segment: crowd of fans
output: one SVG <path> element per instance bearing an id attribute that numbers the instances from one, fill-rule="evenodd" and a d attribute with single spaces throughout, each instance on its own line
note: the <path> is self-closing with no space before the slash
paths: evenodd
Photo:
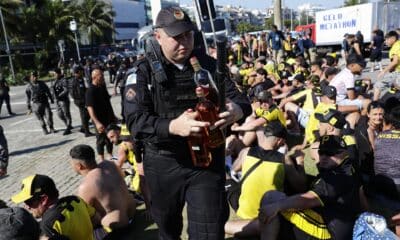
<path id="1" fill-rule="evenodd" d="M 225 232 L 236 237 L 259 236 L 264 239 L 361 239 L 362 231 L 356 231 L 354 224 L 362 212 L 370 212 L 383 216 L 389 229 L 400 235 L 400 165 L 398 160 L 400 137 L 400 46 L 399 33 L 393 30 L 385 34 L 379 29 L 372 31 L 372 43 L 364 48 L 362 33 L 345 35 L 340 59 L 334 52 L 320 57 L 308 33 L 302 33 L 295 39 L 288 33 L 283 33 L 274 26 L 269 34 L 253 35 L 245 34 L 239 41 L 230 43 L 228 61 L 229 75 L 241 93 L 247 95 L 253 109 L 253 113 L 244 120 L 231 126 L 226 137 L 226 154 L 227 178 L 241 184 L 241 193 L 237 196 L 238 206 L 234 207 L 236 217 L 225 224 Z M 60 198 L 54 181 L 45 175 L 35 175 L 24 178 L 21 192 L 11 199 L 16 203 L 24 203 L 26 208 L 34 217 L 42 218 L 41 234 L 35 220 L 23 209 L 16 207 L 10 208 L 0 204 L 0 233 L 8 239 L 14 239 L 21 234 L 28 237 L 19 239 L 38 239 L 40 233 L 44 239 L 122 239 L 130 225 L 139 197 L 146 202 L 146 207 L 150 207 L 151 197 L 147 192 L 140 154 L 135 156 L 135 145 L 126 129 L 117 125 L 113 111 L 103 107 L 109 104 L 108 93 L 92 93 L 86 94 L 86 106 L 96 129 L 98 154 L 103 160 L 105 145 L 108 153 L 112 155 L 112 144 L 119 144 L 116 164 L 109 164 L 108 160 L 96 163 L 94 149 L 85 145 L 79 145 L 70 150 L 72 168 L 85 178 L 78 189 L 78 196 L 68 196 Z M 119 68 L 111 55 L 106 67 L 116 95 L 118 87 L 123 93 L 129 69 L 134 62 L 127 59 L 123 60 Z M 105 85 L 101 67 L 88 60 L 82 70 L 87 85 Z M 132 165 L 134 176 L 129 185 L 136 196 L 136 200 L 129 194 L 120 173 L 126 161 Z M 390 64 L 382 66 L 382 51 L 384 42 L 389 48 Z M 368 70 L 374 72 L 376 68 L 380 71 L 376 79 L 362 78 L 362 73 Z M 305 160 L 316 166 L 318 174 L 311 174 L 309 167 L 305 169 Z M 363 60 L 366 52 L 370 53 L 370 66 Z M 102 122 L 99 115 L 108 117 L 107 121 Z M 378 215 L 361 215 L 366 218 Z M 366 226 L 359 224 L 357 230 Z"/>

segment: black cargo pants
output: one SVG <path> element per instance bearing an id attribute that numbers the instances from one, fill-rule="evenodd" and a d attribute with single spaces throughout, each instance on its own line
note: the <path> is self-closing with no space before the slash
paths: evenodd
<path id="1" fill-rule="evenodd" d="M 70 110 L 70 104 L 69 100 L 65 100 L 67 101 L 57 101 L 57 113 L 59 117 L 65 124 L 67 128 L 71 128 L 72 126 L 72 122 Z"/>
<path id="2" fill-rule="evenodd" d="M 198 240 L 202 239 L 215 240 L 224 239 L 224 225 L 228 218 L 229 214 L 229 208 L 226 200 L 226 196 L 224 187 L 225 183 L 225 174 L 221 166 L 221 170 L 201 169 L 195 168 L 191 166 L 190 157 L 181 157 L 171 154 L 165 154 L 145 148 L 144 161 L 144 170 L 146 178 L 151 194 L 151 210 L 152 216 L 159 229 L 159 238 L 163 240 L 173 240 L 180 239 L 183 226 L 182 211 L 186 202 L 187 206 L 188 228 L 189 239 Z"/>
<path id="3" fill-rule="evenodd" d="M 40 123 L 42 128 L 46 128 L 46 122 L 47 122 L 48 127 L 51 129 L 53 129 L 53 119 L 52 112 L 50 106 L 48 102 L 44 102 L 46 103 L 33 103 L 32 106 L 32 110 L 36 116 Z M 46 117 L 46 121 L 45 120 Z"/>

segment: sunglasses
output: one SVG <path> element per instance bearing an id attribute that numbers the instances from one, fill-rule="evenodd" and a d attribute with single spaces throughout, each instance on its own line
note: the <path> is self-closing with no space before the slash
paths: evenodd
<path id="1" fill-rule="evenodd" d="M 37 203 L 41 198 L 41 196 L 37 195 L 29 199 L 24 202 L 27 206 L 31 207 L 35 205 L 35 203 Z"/>

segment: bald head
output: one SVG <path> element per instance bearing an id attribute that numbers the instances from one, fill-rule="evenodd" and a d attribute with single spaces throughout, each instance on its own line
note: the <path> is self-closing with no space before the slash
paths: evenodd
<path id="1" fill-rule="evenodd" d="M 104 84 L 104 79 L 103 72 L 99 69 L 94 69 L 91 74 L 92 80 L 92 84 L 96 86 L 99 86 Z"/>

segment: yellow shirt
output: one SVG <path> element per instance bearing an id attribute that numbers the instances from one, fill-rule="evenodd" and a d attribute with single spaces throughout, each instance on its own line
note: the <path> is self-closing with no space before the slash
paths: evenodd
<path id="1" fill-rule="evenodd" d="M 315 105 L 314 107 L 314 101 L 317 101 L 317 99 L 313 100 L 313 96 L 312 89 L 306 89 L 304 90 L 299 92 L 291 96 L 296 101 L 297 101 L 302 98 L 305 98 L 304 103 L 302 109 L 308 112 L 308 113 L 312 113 L 314 111 Z M 315 103 L 316 105 L 317 103 L 317 102 Z"/>
<path id="2" fill-rule="evenodd" d="M 130 188 L 134 190 L 135 191 L 140 193 L 140 177 L 138 173 L 138 169 L 136 160 L 135 155 L 132 149 L 130 149 L 127 143 L 123 142 L 121 142 L 119 146 L 120 147 L 126 152 L 127 156 L 127 161 L 131 164 L 133 169 L 135 172 L 135 174 L 131 181 Z"/>
<path id="3" fill-rule="evenodd" d="M 283 191 L 285 175 L 283 161 L 284 155 L 276 151 L 264 150 L 259 147 L 252 147 L 249 151 L 247 156 L 243 163 L 242 170 L 242 176 L 255 164 L 261 159 L 264 161 L 250 173 L 242 184 L 241 189 L 241 194 L 239 198 L 239 207 L 236 214 L 243 219 L 253 219 L 257 217 L 261 199 L 265 192 L 273 190 Z"/>
<path id="4" fill-rule="evenodd" d="M 400 40 L 397 40 L 392 46 L 389 52 L 389 58 L 392 59 L 395 54 L 398 58 L 400 62 Z M 396 72 L 400 72 L 400 63 L 395 67 L 394 71 Z"/>
<path id="5" fill-rule="evenodd" d="M 279 120 L 282 125 L 286 127 L 286 120 L 284 116 L 284 114 L 276 105 L 272 105 L 269 109 L 270 110 L 265 110 L 260 107 L 261 108 L 256 109 L 255 113 L 257 117 L 261 117 L 265 119 L 268 123 L 269 122 L 276 120 Z"/>
<path id="6" fill-rule="evenodd" d="M 317 139 L 319 135 L 319 122 L 320 121 L 315 118 L 315 113 L 322 113 L 328 110 L 328 109 L 332 109 L 336 110 L 336 105 L 334 104 L 328 104 L 321 102 L 320 102 L 310 116 L 309 121 L 305 129 L 305 135 L 307 142 L 307 143 L 311 144 L 315 142 Z"/>
<path id="7" fill-rule="evenodd" d="M 93 228 L 91 220 L 95 213 L 95 209 L 87 204 L 83 200 L 76 196 L 67 196 L 59 199 L 55 206 L 53 206 L 46 211 L 43 216 L 41 224 L 41 229 L 43 233 L 49 236 L 53 236 L 55 232 L 56 233 L 67 237 L 70 239 L 79 240 L 77 239 L 93 240 Z"/>

